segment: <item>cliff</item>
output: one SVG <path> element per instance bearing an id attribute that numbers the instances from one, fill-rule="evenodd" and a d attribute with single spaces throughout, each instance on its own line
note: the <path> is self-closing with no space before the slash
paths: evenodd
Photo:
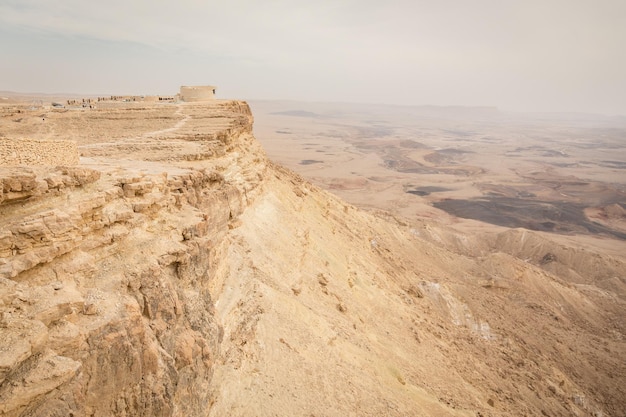
<path id="1" fill-rule="evenodd" d="M 250 135 L 252 118 L 244 103 L 223 103 L 202 111 L 209 113 L 211 129 L 201 129 L 202 145 L 212 160 L 201 166 L 175 166 L 144 161 L 143 152 L 153 152 L 152 159 L 185 159 L 185 154 L 157 153 L 164 139 L 155 133 L 143 138 L 135 153 L 124 151 L 125 160 L 94 158 L 78 167 L 32 167 L 2 168 L 1 226 L 0 231 L 1 323 L 0 378 L 0 415 L 199 415 L 209 408 L 209 385 L 222 331 L 215 319 L 210 284 L 219 270 L 226 235 L 253 196 L 266 169 L 265 161 L 254 156 L 263 154 Z M 196 133 L 203 122 L 195 121 L 181 139 L 168 138 L 168 146 L 200 140 Z M 95 153 L 112 144 L 106 143 L 83 152 Z"/>
<path id="2" fill-rule="evenodd" d="M 108 109 L 47 113 L 45 126 L 36 114 L 4 127 L 5 135 L 27 135 L 35 139 L 71 139 L 79 143 L 81 166 L 0 168 L 2 187 L 0 207 L 0 416 L 121 415 L 159 416 L 242 415 L 459 415 L 623 415 L 626 381 L 624 259 L 598 254 L 584 254 L 556 245 L 528 231 L 514 230 L 495 236 L 466 236 L 432 222 L 409 225 L 385 215 L 361 211 L 267 160 L 252 132 L 252 116 L 245 102 L 219 101 L 147 106 L 133 103 Z"/>

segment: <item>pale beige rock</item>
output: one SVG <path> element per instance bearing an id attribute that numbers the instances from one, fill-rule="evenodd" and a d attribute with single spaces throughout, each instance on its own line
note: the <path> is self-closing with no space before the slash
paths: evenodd
<path id="1" fill-rule="evenodd" d="M 22 364 L 11 376 L 12 383 L 5 383 L 0 386 L 0 412 L 8 416 L 20 415 L 22 410 L 33 403 L 39 397 L 50 392 L 75 377 L 81 366 L 80 362 L 56 354 L 49 349 L 41 353 L 31 356 L 26 363 Z"/>
<path id="2" fill-rule="evenodd" d="M 286 415 L 362 416 L 575 415 L 618 415 L 624 408 L 624 350 L 623 256 L 595 252 L 522 229 L 472 235 L 434 221 L 397 219 L 385 212 L 365 212 L 316 187 L 294 173 L 269 161 L 252 135 L 252 116 L 245 102 L 217 101 L 201 104 L 107 103 L 100 109 L 52 112 L 45 116 L 54 133 L 26 113 L 22 122 L 1 124 L 6 135 L 58 136 L 77 141 L 82 157 L 80 167 L 21 168 L 13 173 L 0 169 L 4 195 L 0 207 L 0 340 L 12 342 L 0 345 L 0 413 L 9 416 L 83 415 L 100 416 L 215 416 Z M 367 183 L 361 180 L 346 184 L 353 189 Z"/>
<path id="3" fill-rule="evenodd" d="M 44 348 L 48 337 L 48 329 L 42 322 L 35 320 L 21 319 L 17 313 L 8 313 L 4 320 L 4 326 L 0 327 L 0 337 L 2 341 L 2 349 L 0 349 L 0 381 L 0 385 L 4 384 L 6 378 L 27 359 L 31 356 Z M 18 295 L 17 302 L 12 305 L 18 306 L 21 303 L 24 303 Z"/>
<path id="4" fill-rule="evenodd" d="M 48 140 L 24 138 L 12 139 L 0 138 L 0 165 L 7 166 L 18 166 L 22 165 L 39 166 L 74 165 L 78 164 L 79 160 L 78 148 L 76 142 L 64 140 Z"/>

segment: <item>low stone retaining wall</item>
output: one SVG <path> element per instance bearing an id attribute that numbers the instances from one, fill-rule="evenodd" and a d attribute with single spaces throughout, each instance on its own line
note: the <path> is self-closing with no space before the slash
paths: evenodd
<path id="1" fill-rule="evenodd" d="M 0 138 L 0 166 L 16 166 L 20 165 L 35 166 L 56 166 L 60 165 L 67 166 L 75 165 L 79 164 L 79 153 L 76 141 L 62 140 L 45 140 L 23 139 L 12 139 Z"/>

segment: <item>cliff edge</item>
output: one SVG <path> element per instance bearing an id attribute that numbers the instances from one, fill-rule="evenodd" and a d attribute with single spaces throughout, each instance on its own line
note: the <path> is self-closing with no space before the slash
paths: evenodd
<path id="1" fill-rule="evenodd" d="M 556 245 L 532 232 L 518 229 L 492 236 L 468 236 L 432 222 L 408 224 L 381 213 L 365 213 L 269 161 L 252 133 L 253 117 L 245 101 L 217 101 L 202 103 L 157 104 L 127 103 L 105 108 L 45 113 L 16 113 L 4 108 L 2 130 L 5 139 L 75 140 L 81 155 L 80 165 L 0 167 L 0 415 L 9 416 L 175 416 L 270 415 L 381 416 L 624 415 L 626 388 L 625 259 Z"/>
<path id="2" fill-rule="evenodd" d="M 81 144 L 82 162 L 81 166 L 1 167 L 0 227 L 0 337 L 3 341 L 0 351 L 0 415 L 202 415 L 209 407 L 209 385 L 222 333 L 220 325 L 215 319 L 210 287 L 221 261 L 226 236 L 253 197 L 266 169 L 263 153 L 251 136 L 252 118 L 245 102 L 222 102 L 206 106 L 174 106 L 151 109 L 172 124 L 162 131 L 129 131 L 112 125 L 117 117 L 140 122 L 151 110 L 122 108 L 88 112 L 52 113 L 45 119 L 62 135 L 67 135 Z M 86 141 L 80 137 L 94 128 L 113 130 Z M 43 134 L 35 129 L 30 133 L 36 137 Z"/>

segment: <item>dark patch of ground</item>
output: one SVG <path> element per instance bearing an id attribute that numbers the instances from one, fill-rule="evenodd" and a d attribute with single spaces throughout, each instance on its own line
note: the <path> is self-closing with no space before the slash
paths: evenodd
<path id="1" fill-rule="evenodd" d="M 555 202 L 519 199 L 499 196 L 483 196 L 483 197 L 466 200 L 450 199 L 434 202 L 434 206 L 458 217 L 477 220 L 496 225 L 513 228 L 521 227 L 525 229 L 567 234 L 593 234 L 609 235 L 626 241 L 626 234 L 591 221 L 584 214 L 585 205 L 566 202 Z"/>
<path id="2" fill-rule="evenodd" d="M 301 160 L 300 165 L 308 165 L 318 163 L 322 163 L 325 161 L 317 160 L 313 160 L 307 159 L 305 160 Z"/>
<path id="3" fill-rule="evenodd" d="M 447 191 L 450 191 L 450 189 L 442 187 L 432 186 L 423 186 L 425 187 L 414 188 L 416 189 L 407 190 L 406 193 L 422 196 L 426 196 L 432 193 Z"/>
<path id="4" fill-rule="evenodd" d="M 451 164 L 455 163 L 455 159 L 462 157 L 465 154 L 473 153 L 472 151 L 455 149 L 453 148 L 445 148 L 426 155 L 424 156 L 424 160 L 434 164 Z"/>
<path id="5" fill-rule="evenodd" d="M 621 161 L 604 160 L 599 163 L 600 166 L 609 168 L 620 169 L 626 169 L 626 162 L 622 161 Z"/>
<path id="6" fill-rule="evenodd" d="M 407 158 L 402 158 L 400 159 L 385 159 L 384 162 L 385 167 L 400 172 L 405 173 L 428 174 L 436 174 L 440 172 L 435 168 L 427 167 L 417 162 Z"/>
<path id="7" fill-rule="evenodd" d="M 401 147 L 411 149 L 424 149 L 429 147 L 424 144 L 413 140 L 401 140 L 399 144 Z"/>

